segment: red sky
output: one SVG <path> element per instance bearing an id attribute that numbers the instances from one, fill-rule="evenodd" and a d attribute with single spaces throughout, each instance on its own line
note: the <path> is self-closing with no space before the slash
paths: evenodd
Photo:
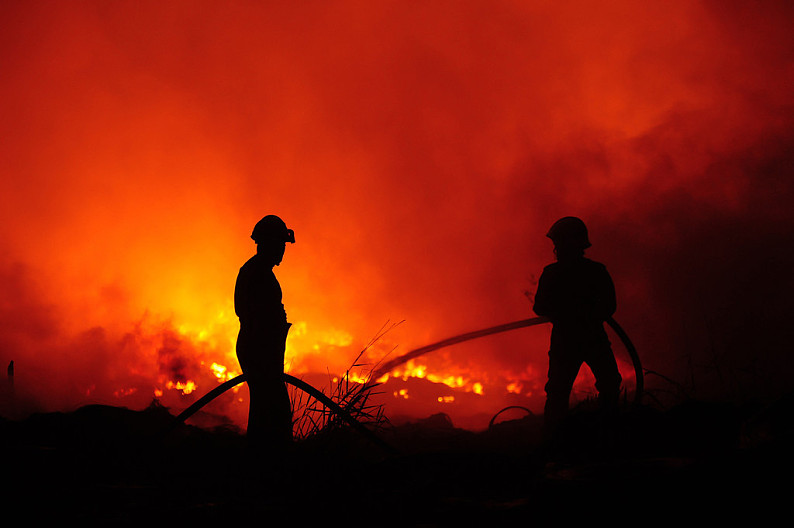
<path id="1" fill-rule="evenodd" d="M 378 343 L 373 357 L 397 347 L 393 355 L 464 331 L 529 317 L 536 279 L 553 254 L 544 233 L 557 217 L 577 214 L 589 224 L 593 245 L 589 256 L 608 265 L 619 293 L 618 319 L 634 339 L 647 367 L 712 396 L 773 396 L 789 388 L 791 285 L 794 38 L 790 35 L 794 10 L 785 2 L 502 2 L 119 2 L 3 2 L 0 41 L 0 245 L 0 361 L 15 361 L 17 396 L 39 409 L 63 409 L 90 402 L 144 405 L 168 381 L 194 379 L 201 394 L 215 382 L 209 366 L 213 361 L 236 370 L 231 296 L 237 269 L 254 252 L 249 230 L 266 213 L 280 214 L 297 235 L 277 271 L 293 330 L 289 352 L 291 373 L 344 370 L 386 321 L 405 321 Z M 480 341 L 426 357 L 428 370 L 482 382 L 496 409 L 507 382 L 522 382 L 525 391 L 543 388 L 548 328 L 537 328 Z"/>

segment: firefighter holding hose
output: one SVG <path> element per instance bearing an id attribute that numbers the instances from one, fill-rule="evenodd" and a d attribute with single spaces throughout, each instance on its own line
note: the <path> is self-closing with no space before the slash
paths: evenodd
<path id="1" fill-rule="evenodd" d="M 257 245 L 256 254 L 241 267 L 235 284 L 234 299 L 235 311 L 240 321 L 240 329 L 236 345 L 237 356 L 249 387 L 249 412 L 247 435 L 250 444 L 254 447 L 277 451 L 287 446 L 292 440 L 292 413 L 289 395 L 283 379 L 284 367 L 285 342 L 290 325 L 282 301 L 282 290 L 273 270 L 283 259 L 287 242 L 294 243 L 294 234 L 278 216 L 268 214 L 255 225 L 251 237 Z"/>
<path id="2" fill-rule="evenodd" d="M 622 380 L 603 323 L 612 316 L 616 309 L 616 296 L 613 282 L 605 266 L 584 256 L 585 250 L 591 246 L 584 221 L 576 217 L 564 217 L 554 223 L 547 235 L 553 242 L 556 261 L 545 267 L 539 280 L 533 309 L 538 315 L 548 317 L 553 325 L 550 344 L 548 377 L 544 415 L 547 432 L 551 440 L 568 411 L 570 393 L 582 363 L 586 363 L 594 374 L 600 407 L 609 416 L 617 411 Z"/>

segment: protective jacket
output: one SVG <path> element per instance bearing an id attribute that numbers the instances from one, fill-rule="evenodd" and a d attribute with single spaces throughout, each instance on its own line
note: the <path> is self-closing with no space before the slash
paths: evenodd
<path id="1" fill-rule="evenodd" d="M 583 257 L 575 259 L 553 263 L 545 267 L 539 281 L 535 297 L 534 310 L 538 315 L 549 317 L 553 325 L 551 347 L 555 348 L 573 343 L 595 345 L 609 344 L 603 324 L 616 311 L 616 296 L 613 282 L 604 265 Z"/>
<path id="2" fill-rule="evenodd" d="M 240 332 L 237 345 L 238 358 L 244 371 L 255 370 L 262 375 L 283 373 L 284 353 L 284 344 L 289 326 L 282 300 L 282 290 L 273 272 L 272 267 L 266 264 L 260 256 L 255 255 L 240 268 L 235 287 L 234 297 L 235 311 L 240 321 Z"/>

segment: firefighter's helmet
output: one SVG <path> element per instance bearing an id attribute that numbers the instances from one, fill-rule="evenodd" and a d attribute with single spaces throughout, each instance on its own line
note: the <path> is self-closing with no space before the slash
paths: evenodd
<path id="1" fill-rule="evenodd" d="M 546 236 L 550 238 L 556 245 L 560 244 L 573 245 L 585 249 L 591 246 L 589 241 L 587 228 L 583 221 L 578 217 L 568 216 L 560 219 L 553 224 Z"/>
<path id="2" fill-rule="evenodd" d="M 251 237 L 257 244 L 261 242 L 268 241 L 287 242 L 294 243 L 295 241 L 293 230 L 289 229 L 281 218 L 275 215 L 267 215 L 260 220 L 254 227 Z"/>

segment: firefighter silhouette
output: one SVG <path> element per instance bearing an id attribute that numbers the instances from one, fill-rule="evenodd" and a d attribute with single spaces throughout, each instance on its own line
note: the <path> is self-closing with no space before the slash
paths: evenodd
<path id="1" fill-rule="evenodd" d="M 292 413 L 289 395 L 283 379 L 285 342 L 290 327 L 282 301 L 282 290 L 273 270 L 283 259 L 287 242 L 294 243 L 294 234 L 278 216 L 268 214 L 255 225 L 251 237 L 257 245 L 256 253 L 240 269 L 236 281 L 234 295 L 235 311 L 241 323 L 236 345 L 237 356 L 249 388 L 249 413 L 247 429 L 247 436 L 250 443 L 256 447 L 278 448 L 289 444 L 292 440 Z"/>
<path id="2" fill-rule="evenodd" d="M 609 415 L 617 412 L 621 378 L 603 323 L 616 311 L 616 298 L 613 282 L 605 266 L 584 256 L 585 249 L 591 246 L 584 221 L 575 217 L 564 217 L 554 223 L 547 235 L 552 240 L 557 261 L 545 267 L 539 280 L 533 309 L 538 315 L 548 317 L 553 324 L 549 354 L 548 380 L 545 389 L 547 395 L 544 410 L 544 416 L 547 432 L 552 438 L 568 412 L 570 392 L 582 364 L 586 363 L 595 376 L 600 408 Z"/>

